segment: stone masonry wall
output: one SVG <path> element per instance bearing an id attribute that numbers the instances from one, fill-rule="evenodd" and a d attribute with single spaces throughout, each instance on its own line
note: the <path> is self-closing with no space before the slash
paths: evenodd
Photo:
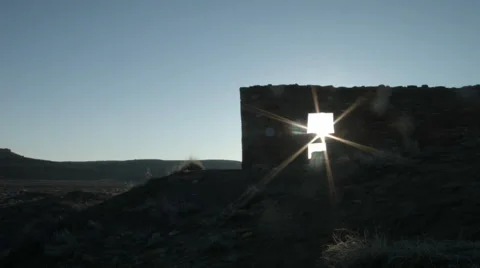
<path id="1" fill-rule="evenodd" d="M 320 112 L 333 112 L 336 119 L 354 103 L 360 103 L 355 109 L 335 125 L 335 136 L 381 150 L 408 152 L 425 150 L 429 148 L 439 147 L 463 140 L 468 136 L 478 136 L 480 132 L 480 85 L 457 88 L 433 87 L 423 86 L 391 87 L 382 85 L 375 87 L 356 87 L 350 88 L 327 86 L 277 85 L 240 87 L 241 103 L 243 169 L 248 169 L 260 166 L 268 168 L 276 166 L 308 142 L 313 136 L 305 133 L 306 131 L 264 116 L 258 109 L 279 115 L 306 126 L 307 114 L 315 111 L 312 88 L 315 90 Z M 330 155 L 339 157 L 357 150 L 330 139 L 326 142 Z M 306 164 L 308 160 L 306 150 L 293 163 Z"/>

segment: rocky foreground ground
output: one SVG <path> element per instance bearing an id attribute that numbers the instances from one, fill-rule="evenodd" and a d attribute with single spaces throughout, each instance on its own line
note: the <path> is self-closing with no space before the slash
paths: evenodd
<path id="1" fill-rule="evenodd" d="M 172 174 L 166 177 L 154 179 L 127 190 L 107 187 L 93 191 L 52 191 L 29 189 L 23 190 L 15 186 L 4 186 L 0 202 L 0 267 L 343 267 L 480 267 L 480 245 L 474 241 L 480 240 L 480 215 L 479 144 L 472 142 L 468 144 L 455 144 L 407 158 L 392 154 L 359 155 L 331 163 L 334 180 L 334 187 L 328 181 L 324 166 L 311 170 L 287 168 L 264 187 L 253 187 L 266 175 L 239 171 L 217 171 L 211 170 Z"/>

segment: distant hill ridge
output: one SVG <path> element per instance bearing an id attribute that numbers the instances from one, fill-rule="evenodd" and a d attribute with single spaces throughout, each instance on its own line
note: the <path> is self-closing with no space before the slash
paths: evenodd
<path id="1" fill-rule="evenodd" d="M 129 181 L 141 180 L 145 179 L 145 173 L 149 170 L 153 176 L 157 177 L 165 175 L 187 160 L 159 160 L 151 159 L 115 161 L 117 160 L 97 161 L 71 161 L 65 162 L 36 159 L 25 157 L 15 153 L 11 150 L 7 148 L 0 148 L 0 178 L 17 179 L 50 180 L 98 180 L 103 179 Z M 200 160 L 206 169 L 241 169 L 241 162 L 230 160 Z"/>
<path id="2" fill-rule="evenodd" d="M 12 152 L 10 149 L 6 148 L 0 148 L 0 157 L 23 157 L 19 155 Z"/>

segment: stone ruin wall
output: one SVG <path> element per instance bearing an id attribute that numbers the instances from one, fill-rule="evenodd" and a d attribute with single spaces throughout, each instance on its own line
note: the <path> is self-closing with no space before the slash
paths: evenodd
<path id="1" fill-rule="evenodd" d="M 275 167 L 313 138 L 313 134 L 305 134 L 306 130 L 301 130 L 263 115 L 254 109 L 258 108 L 282 116 L 305 126 L 307 122 L 307 114 L 315 111 L 312 88 L 315 89 L 320 112 L 333 112 L 335 119 L 357 101 L 360 105 L 335 125 L 335 136 L 381 150 L 403 152 L 420 151 L 430 148 L 448 146 L 465 138 L 466 135 L 480 135 L 480 85 L 457 88 L 433 87 L 423 86 L 391 87 L 387 86 L 346 88 L 342 87 L 325 86 L 275 85 L 246 87 L 240 88 L 241 102 L 242 140 L 242 165 L 244 169 Z M 339 157 L 359 150 L 330 139 L 327 143 L 329 154 L 333 157 Z M 306 150 L 295 160 L 295 164 L 308 164 L 308 159 Z"/>

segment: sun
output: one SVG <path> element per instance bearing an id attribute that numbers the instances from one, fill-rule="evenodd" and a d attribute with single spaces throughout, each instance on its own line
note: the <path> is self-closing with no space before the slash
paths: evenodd
<path id="1" fill-rule="evenodd" d="M 327 134 L 331 134 L 335 133 L 334 126 L 334 117 L 333 113 L 309 113 L 308 115 L 307 128 L 307 133 L 312 134 L 316 134 L 320 136 L 326 136 Z"/>
<path id="2" fill-rule="evenodd" d="M 312 158 L 313 153 L 318 152 L 322 152 L 326 151 L 325 137 L 330 134 L 332 134 L 335 132 L 334 127 L 334 117 L 333 113 L 308 113 L 307 130 L 307 134 L 316 134 L 320 138 L 322 142 L 309 143 L 308 148 L 308 159 Z"/>

